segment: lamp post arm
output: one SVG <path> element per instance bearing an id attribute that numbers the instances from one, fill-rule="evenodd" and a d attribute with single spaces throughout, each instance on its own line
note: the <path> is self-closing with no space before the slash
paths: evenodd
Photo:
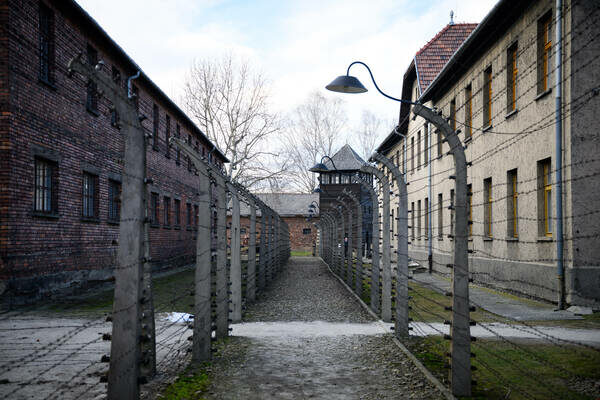
<path id="1" fill-rule="evenodd" d="M 357 64 L 363 65 L 368 71 L 376 89 L 384 96 L 392 100 L 402 103 L 414 105 L 419 104 L 414 102 L 393 97 L 385 93 L 380 89 L 375 80 L 371 70 L 368 65 L 363 62 L 359 61 L 353 61 L 349 66 L 347 70 L 347 75 L 349 75 L 350 68 L 354 65 Z"/>

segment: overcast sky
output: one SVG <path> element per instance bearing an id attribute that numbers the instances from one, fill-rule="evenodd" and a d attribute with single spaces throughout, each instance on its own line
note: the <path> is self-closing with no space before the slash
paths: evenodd
<path id="1" fill-rule="evenodd" d="M 77 0 L 83 7 L 173 100 L 177 100 L 181 92 L 184 75 L 192 60 L 208 58 L 229 52 L 243 56 L 266 73 L 273 85 L 273 104 L 280 112 L 289 112 L 312 91 L 317 90 L 332 96 L 342 96 L 346 102 L 351 131 L 358 124 L 363 108 L 392 123 L 396 120 L 399 108 L 397 104 L 377 94 L 364 68 L 356 66 L 351 70 L 369 90 L 368 94 L 344 95 L 327 92 L 323 87 L 339 75 L 345 74 L 348 64 L 355 60 L 363 61 L 371 67 L 380 88 L 396 98 L 400 96 L 403 75 L 415 53 L 449 22 L 449 10 L 454 10 L 455 22 L 479 22 L 491 9 L 497 0 L 297 0 L 195 0 Z M 390 132 L 381 132 L 381 139 Z"/>

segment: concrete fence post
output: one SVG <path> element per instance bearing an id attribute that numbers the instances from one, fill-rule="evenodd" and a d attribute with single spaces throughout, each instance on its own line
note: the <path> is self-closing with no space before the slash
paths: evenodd
<path id="1" fill-rule="evenodd" d="M 357 176 L 353 176 L 353 182 L 359 184 L 368 191 L 371 198 L 371 204 L 373 204 L 372 217 L 372 238 L 371 277 L 371 299 L 370 303 L 371 308 L 376 314 L 380 314 L 380 275 L 379 271 L 380 265 L 380 230 L 379 217 L 378 196 L 372 184 Z"/>
<path id="2" fill-rule="evenodd" d="M 361 172 L 367 173 L 373 175 L 378 179 L 382 193 L 382 211 L 381 222 L 382 242 L 381 246 L 382 254 L 382 282 L 381 305 L 381 316 L 383 321 L 387 322 L 391 322 L 392 318 L 392 314 L 391 291 L 392 287 L 391 272 L 391 257 L 390 234 L 390 188 L 388 179 L 382 172 L 373 166 L 369 165 L 365 165 L 361 167 Z"/>
<path id="3" fill-rule="evenodd" d="M 119 243 L 117 253 L 117 264 L 114 271 L 115 283 L 112 322 L 110 365 L 108 373 L 108 398 L 112 400 L 117 399 L 139 399 L 139 382 L 142 357 L 140 340 L 142 332 L 141 320 L 142 308 L 140 298 L 151 300 L 150 292 L 143 294 L 143 265 L 147 262 L 146 239 L 145 231 L 147 202 L 146 197 L 146 184 L 151 183 L 146 177 L 146 137 L 132 98 L 128 98 L 122 87 L 111 80 L 109 75 L 84 62 L 80 54 L 70 60 L 68 64 L 69 75 L 77 72 L 96 84 L 98 93 L 108 98 L 120 115 L 123 127 L 121 132 L 124 137 L 125 146 L 123 160 L 123 177 L 121 199 L 121 212 L 119 230 Z"/>
<path id="4" fill-rule="evenodd" d="M 457 396 L 471 396 L 471 373 L 470 326 L 468 276 L 468 223 L 467 164 L 463 145 L 455 132 L 441 115 L 428 108 L 421 105 L 414 105 L 413 113 L 424 118 L 435 126 L 443 135 L 449 146 L 455 165 L 455 175 L 451 178 L 455 179 L 455 191 L 456 195 L 455 212 L 456 218 L 454 232 L 454 262 L 452 266 L 452 291 L 451 352 L 451 371 L 450 376 L 452 392 Z"/>
<path id="5" fill-rule="evenodd" d="M 356 223 L 355 225 L 356 231 L 355 235 L 357 240 L 353 241 L 356 250 L 356 256 L 355 279 L 354 281 L 355 285 L 355 291 L 358 296 L 362 297 L 363 268 L 362 245 L 362 228 L 363 224 L 362 217 L 362 207 L 360 201 L 350 192 L 344 189 L 341 194 L 350 199 L 356 209 L 355 216 Z M 354 233 L 353 228 L 350 233 Z"/>
<path id="6" fill-rule="evenodd" d="M 228 325 L 229 315 L 227 265 L 227 236 L 226 232 L 227 220 L 227 206 L 226 183 L 225 178 L 219 174 L 213 173 L 212 175 L 215 179 L 216 183 L 217 213 L 217 239 L 216 280 L 216 338 L 223 338 L 228 336 Z"/>
<path id="7" fill-rule="evenodd" d="M 195 275 L 194 280 L 194 315 L 192 353 L 192 362 L 199 363 L 211 359 L 211 323 L 211 233 L 211 187 L 210 169 L 205 160 L 201 159 L 197 152 L 187 143 L 179 138 L 171 137 L 170 144 L 178 147 L 184 154 L 188 156 L 198 172 L 198 217 L 196 241 Z"/>
<path id="8" fill-rule="evenodd" d="M 248 248 L 247 280 L 247 297 L 249 301 L 254 301 L 256 297 L 256 221 L 256 201 L 250 196 L 247 197 L 250 209 L 250 232 Z"/>
<path id="9" fill-rule="evenodd" d="M 230 263 L 231 303 L 231 309 L 230 318 L 232 322 L 240 322 L 242 318 L 242 287 L 241 264 L 240 225 L 240 206 L 238 193 L 233 184 L 227 182 L 227 187 L 231 195 L 232 208 L 232 216 L 230 232 L 230 237 L 231 259 Z"/>
<path id="10" fill-rule="evenodd" d="M 408 209 L 407 190 L 403 175 L 395 164 L 388 158 L 376 152 L 371 157 L 372 160 L 383 164 L 392 174 L 397 184 L 399 192 L 399 209 L 397 215 L 397 244 L 396 248 L 397 260 L 396 310 L 395 327 L 395 332 L 396 336 L 400 337 L 409 335 L 409 330 L 408 279 L 409 275 L 408 264 Z"/>

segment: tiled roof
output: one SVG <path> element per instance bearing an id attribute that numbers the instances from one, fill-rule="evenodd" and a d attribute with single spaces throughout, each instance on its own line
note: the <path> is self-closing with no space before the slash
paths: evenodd
<path id="1" fill-rule="evenodd" d="M 415 61 L 419 85 L 420 93 L 424 92 L 455 52 L 478 25 L 475 23 L 463 23 L 459 24 L 447 24 L 440 32 L 418 51 L 415 57 Z"/>
<path id="2" fill-rule="evenodd" d="M 331 157 L 335 166 L 332 163 L 330 159 L 326 159 L 324 163 L 330 170 L 338 169 L 339 170 L 360 170 L 361 166 L 367 163 L 346 143 L 340 150 Z"/>
<path id="3" fill-rule="evenodd" d="M 309 216 L 309 205 L 314 201 L 319 206 L 319 193 L 256 193 L 256 196 L 260 198 L 264 203 L 275 211 L 281 216 Z M 247 217 L 250 213 L 248 206 L 244 203 L 240 201 L 240 214 Z M 315 208 L 314 216 L 318 216 L 319 209 Z M 257 209 L 257 215 L 260 215 L 260 211 Z"/>

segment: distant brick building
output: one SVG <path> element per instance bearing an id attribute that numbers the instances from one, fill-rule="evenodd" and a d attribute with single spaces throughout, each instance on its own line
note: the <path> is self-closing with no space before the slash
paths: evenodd
<path id="1" fill-rule="evenodd" d="M 0 296 L 33 300 L 66 290 L 74 290 L 111 277 L 116 258 L 120 204 L 120 187 L 124 141 L 119 129 L 119 120 L 108 100 L 99 97 L 94 87 L 79 76 L 68 77 L 66 68 L 70 59 L 81 52 L 89 63 L 105 62 L 103 71 L 125 87 L 126 78 L 141 69 L 80 6 L 71 0 L 25 1 L 11 0 L 0 4 Z M 187 158 L 165 144 L 170 136 L 181 137 L 221 168 L 227 159 L 143 71 L 135 83 L 140 116 L 147 117 L 142 123 L 150 137 L 147 153 L 148 164 L 147 175 L 154 181 L 149 198 L 151 256 L 156 269 L 192 263 L 194 255 L 194 229 L 197 211 L 196 176 Z"/>
<path id="2" fill-rule="evenodd" d="M 319 221 L 318 207 L 314 213 L 310 214 L 308 210 L 311 203 L 319 204 L 319 198 L 318 194 L 295 193 L 257 193 L 256 195 L 268 206 L 278 213 L 288 225 L 290 232 L 290 242 L 291 250 L 302 251 L 312 250 L 313 246 L 316 242 L 317 238 L 317 230 L 314 224 Z M 242 245 L 246 246 L 249 240 L 250 214 L 249 207 L 244 203 L 240 203 L 240 218 Z M 257 218 L 257 244 L 260 237 L 260 218 Z M 260 209 L 257 209 L 257 217 L 261 216 Z"/>

